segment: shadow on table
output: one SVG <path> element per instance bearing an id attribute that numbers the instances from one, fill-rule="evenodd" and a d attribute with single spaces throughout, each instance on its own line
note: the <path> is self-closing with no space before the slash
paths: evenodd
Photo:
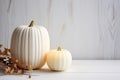
<path id="1" fill-rule="evenodd" d="M 51 70 L 48 68 L 42 68 L 38 71 L 42 72 L 51 73 L 56 73 L 54 72 L 58 73 L 59 72 L 59 73 L 63 71 L 60 71 Z"/>

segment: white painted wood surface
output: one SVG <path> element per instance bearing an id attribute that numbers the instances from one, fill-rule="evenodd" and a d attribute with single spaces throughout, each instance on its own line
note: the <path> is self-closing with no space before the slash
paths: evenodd
<path id="1" fill-rule="evenodd" d="M 59 45 L 71 51 L 74 60 L 75 59 L 120 59 L 120 31 L 120 0 L 0 0 L 0 43 L 3 43 L 8 48 L 10 44 L 10 40 L 12 32 L 16 27 L 22 24 L 29 24 L 29 22 L 33 19 L 35 20 L 37 24 L 45 26 L 48 30 L 50 34 L 51 42 L 51 48 L 55 48 Z"/>
<path id="2" fill-rule="evenodd" d="M 120 80 L 120 60 L 73 60 L 72 66 L 66 71 L 62 72 L 53 72 L 49 70 L 47 66 L 44 66 L 42 70 L 38 71 L 34 71 L 31 73 L 32 77 L 33 78 L 29 79 L 27 74 L 29 73 L 25 73 L 25 75 L 17 75 L 19 76 L 13 75 L 3 75 L 3 73 L 0 73 L 0 80 L 14 80 L 12 79 L 17 80 L 57 80 L 55 79 L 60 80 Z"/>

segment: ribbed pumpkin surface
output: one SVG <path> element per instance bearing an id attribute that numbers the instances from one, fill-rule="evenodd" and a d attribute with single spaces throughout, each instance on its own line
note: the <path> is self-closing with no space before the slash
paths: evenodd
<path id="1" fill-rule="evenodd" d="M 44 27 L 38 26 L 31 27 L 25 26 L 24 25 L 19 27 L 18 27 L 14 30 L 11 41 L 11 48 L 12 56 L 13 56 L 19 60 L 20 62 L 21 63 L 26 65 L 27 66 L 32 65 L 34 69 L 35 68 L 39 68 L 42 67 L 45 62 L 44 60 L 45 56 L 45 53 L 49 50 L 50 46 L 49 36 L 47 31 Z"/>

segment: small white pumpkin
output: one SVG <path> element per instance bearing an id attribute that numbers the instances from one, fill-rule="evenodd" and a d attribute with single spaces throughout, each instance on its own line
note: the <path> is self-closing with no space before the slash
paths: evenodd
<path id="1" fill-rule="evenodd" d="M 44 64 L 45 62 L 44 57 L 45 59 L 45 54 L 48 50 L 49 51 L 50 46 L 50 42 L 48 32 L 46 29 L 47 28 L 41 27 L 43 26 L 34 25 L 34 21 L 31 21 L 30 25 L 24 25 L 17 27 L 14 31 L 12 35 L 11 44 L 11 52 L 13 57 L 17 59 L 18 59 L 21 64 L 20 68 L 21 66 L 22 68 L 22 65 L 31 66 L 34 68 L 32 69 L 41 68 Z"/>
<path id="2" fill-rule="evenodd" d="M 48 52 L 47 53 L 47 63 L 49 68 L 54 71 L 61 71 L 65 70 L 70 67 L 72 61 L 72 57 L 70 52 L 67 50 L 63 49 L 62 50 L 59 46 L 57 50 L 52 50 Z"/>

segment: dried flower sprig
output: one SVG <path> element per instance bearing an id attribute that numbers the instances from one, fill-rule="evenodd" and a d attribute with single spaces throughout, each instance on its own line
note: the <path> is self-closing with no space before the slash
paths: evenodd
<path id="1" fill-rule="evenodd" d="M 3 52 L 1 49 L 3 47 L 2 44 L 0 44 L 0 62 L 2 66 L 1 68 L 3 69 L 5 74 L 22 74 L 26 71 L 25 70 L 19 67 L 18 66 L 19 61 L 17 59 L 14 61 L 12 60 L 14 60 L 11 56 L 10 49 L 6 48 L 4 48 Z"/>
<path id="2" fill-rule="evenodd" d="M 3 70 L 5 74 L 15 74 L 19 75 L 20 74 L 24 74 L 27 68 L 29 71 L 28 78 L 31 78 L 32 75 L 29 73 L 33 70 L 33 66 L 32 65 L 26 66 L 25 64 L 21 64 L 18 59 L 15 59 L 15 57 L 11 54 L 10 49 L 6 48 L 3 48 L 3 46 L 4 45 L 0 44 L 0 65 L 3 65 L 1 66 L 3 67 L 0 66 L 0 68 L 4 69 Z M 2 47 L 4 50 L 2 52 Z M 12 55 L 12 57 L 10 56 Z"/>

